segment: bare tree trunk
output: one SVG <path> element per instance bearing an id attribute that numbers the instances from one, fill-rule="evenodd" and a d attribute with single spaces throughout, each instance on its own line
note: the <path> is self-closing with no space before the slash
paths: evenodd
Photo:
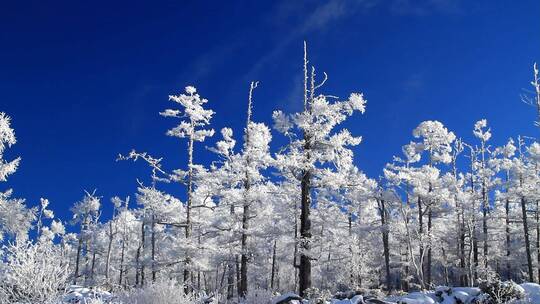
<path id="1" fill-rule="evenodd" d="M 311 199 L 311 173 L 310 168 L 302 171 L 301 186 L 301 203 L 300 226 L 301 248 L 299 270 L 299 294 L 301 297 L 305 296 L 305 291 L 310 288 L 312 284 L 311 277 L 311 258 L 309 254 L 311 248 L 310 244 L 311 238 L 311 221 L 310 217 Z M 312 99 L 308 100 L 307 95 L 308 90 L 307 87 L 307 48 L 305 43 L 304 46 L 304 111 L 311 111 L 311 105 Z M 310 159 L 311 141 L 310 135 L 304 132 L 304 149 L 305 161 L 308 163 L 312 161 Z M 313 95 L 313 88 L 311 92 Z"/>
<path id="2" fill-rule="evenodd" d="M 244 153 L 248 152 L 246 156 L 246 167 L 244 185 L 244 190 L 243 213 L 242 217 L 241 254 L 241 259 L 240 288 L 239 293 L 241 297 L 245 297 L 247 293 L 248 285 L 247 273 L 248 269 L 248 251 L 247 242 L 250 213 L 250 207 L 251 203 L 250 198 L 251 179 L 249 173 L 249 171 L 252 166 L 251 158 L 248 149 L 251 143 L 251 139 L 250 128 L 252 112 L 252 102 L 253 90 L 257 87 L 258 83 L 256 82 L 251 82 L 248 99 L 248 104 L 245 134 L 245 146 Z"/>
<path id="3" fill-rule="evenodd" d="M 277 261 L 276 258 L 276 254 L 277 240 L 274 240 L 272 257 L 271 276 L 271 284 L 270 282 L 271 291 L 273 291 L 275 286 L 275 282 L 276 266 Z"/>
<path id="4" fill-rule="evenodd" d="M 144 256 L 145 250 L 145 235 L 146 225 L 143 217 L 143 221 L 141 227 L 141 240 L 142 246 L 141 250 L 142 250 L 143 261 L 141 264 L 141 280 L 140 285 L 143 286 L 144 286 L 145 280 L 145 264 L 146 264 Z"/>
<path id="5" fill-rule="evenodd" d="M 231 300 L 234 296 L 234 262 L 229 262 L 227 266 L 227 300 Z M 233 259 L 232 255 L 230 256 L 231 260 Z"/>
<path id="6" fill-rule="evenodd" d="M 73 284 L 76 285 L 79 276 L 80 260 L 83 242 L 82 236 L 82 232 L 79 236 L 78 244 L 77 248 L 77 252 L 75 266 L 75 271 L 74 275 Z"/>
<path id="7" fill-rule="evenodd" d="M 432 207 L 430 206 L 426 208 L 428 208 L 428 246 L 427 267 L 427 280 L 428 286 L 431 286 L 432 282 Z"/>
<path id="8" fill-rule="evenodd" d="M 187 193 L 186 214 L 186 224 L 185 233 L 186 241 L 190 242 L 192 232 L 191 213 L 192 202 L 193 182 L 193 153 L 194 139 L 192 134 L 189 138 L 188 155 L 188 189 Z M 186 256 L 184 270 L 184 291 L 187 295 L 192 292 L 191 279 L 191 259 L 190 254 L 186 251 Z M 193 122 L 192 125 L 193 128 Z"/>
<path id="9" fill-rule="evenodd" d="M 298 234 L 298 209 L 296 204 L 295 202 L 294 209 L 294 241 L 295 239 L 294 245 L 293 258 L 294 280 L 294 290 L 296 290 L 298 286 L 298 276 L 299 278 L 298 271 L 299 266 L 298 257 L 298 239 L 299 241 Z"/>
<path id="10" fill-rule="evenodd" d="M 448 269 L 448 262 L 445 250 L 443 246 L 441 249 L 443 258 L 443 262 L 444 274 L 445 284 L 446 286 L 450 286 L 449 274 Z"/>
<path id="11" fill-rule="evenodd" d="M 468 275 L 464 274 L 466 271 L 466 262 L 465 255 L 466 257 L 465 248 L 465 218 L 464 220 L 465 215 L 464 208 L 463 204 L 461 204 L 461 221 L 460 230 L 461 228 L 460 235 L 460 265 L 462 273 L 460 277 L 460 285 L 465 286 L 467 278 L 467 276 Z"/>
<path id="12" fill-rule="evenodd" d="M 152 282 L 156 282 L 156 272 L 157 274 L 156 266 L 155 253 L 156 253 L 155 249 L 156 249 L 155 243 L 156 245 L 155 234 L 155 215 L 153 209 L 152 212 L 152 220 L 151 227 L 152 231 L 151 238 L 151 257 L 152 265 L 151 263 L 152 273 Z"/>
<path id="13" fill-rule="evenodd" d="M 510 248 L 511 244 L 510 233 L 510 218 L 509 213 L 510 209 L 509 206 L 510 202 L 509 199 L 506 199 L 505 204 L 505 223 L 506 245 L 506 276 L 507 280 L 511 280 L 511 273 L 510 256 L 511 252 Z"/>
<path id="14" fill-rule="evenodd" d="M 112 244 L 114 240 L 113 226 L 113 222 L 112 218 L 110 222 L 109 220 L 109 233 L 107 249 L 106 258 L 105 272 L 105 276 L 107 283 L 111 283 L 109 282 L 110 272 L 110 264 L 112 249 Z"/>
<path id="15" fill-rule="evenodd" d="M 137 248 L 135 259 L 136 274 L 135 279 L 135 287 L 142 286 L 142 281 L 144 277 L 144 263 L 141 263 L 141 257 L 144 244 L 144 229 L 145 225 L 144 222 L 144 218 L 141 223 L 141 240 L 138 247 Z"/>
<path id="16" fill-rule="evenodd" d="M 121 286 L 122 284 L 123 277 L 124 271 L 124 265 L 125 247 L 125 243 L 123 238 L 122 242 L 121 251 L 120 263 L 119 272 L 119 278 L 118 285 Z"/>
<path id="17" fill-rule="evenodd" d="M 389 238 L 389 233 L 387 225 L 387 214 L 385 202 L 383 199 L 379 199 L 379 209 L 381 224 L 382 237 L 384 257 L 385 262 L 386 286 L 387 289 L 391 291 L 392 287 L 390 269 L 390 261 Z"/>
<path id="18" fill-rule="evenodd" d="M 423 241 L 424 243 L 423 232 L 423 214 L 422 201 L 420 197 L 418 197 L 419 227 L 419 238 L 420 236 L 419 248 L 420 268 L 422 269 L 420 272 L 421 275 L 420 282 L 422 289 L 425 289 L 425 284 L 423 275 L 425 266 L 424 263 L 424 246 Z"/>
<path id="19" fill-rule="evenodd" d="M 234 274 L 235 276 L 235 269 L 236 257 L 233 253 L 232 248 L 232 239 L 229 245 L 229 259 L 227 269 L 228 272 L 227 277 L 227 299 L 230 300 L 234 297 L 235 279 Z M 235 215 L 235 205 L 231 204 L 230 208 L 230 212 L 231 218 L 235 218 L 234 213 Z"/>
<path id="20" fill-rule="evenodd" d="M 522 217 L 523 223 L 524 233 L 527 261 L 528 271 L 529 281 L 532 282 L 534 280 L 532 263 L 530 245 L 529 235 L 528 222 L 527 217 L 526 202 L 524 197 L 522 197 L 521 200 Z"/>
<path id="21" fill-rule="evenodd" d="M 483 250 L 484 268 L 487 269 L 488 265 L 488 236 L 487 215 L 487 208 L 488 210 L 487 194 L 485 188 L 483 191 L 484 200 L 483 198 L 482 214 L 483 236 Z"/>
<path id="22" fill-rule="evenodd" d="M 529 282 L 533 282 L 534 279 L 532 262 L 530 244 L 527 211 L 527 204 L 524 196 L 521 196 L 521 200 L 522 218 L 523 224 L 526 254 L 529 280 Z M 524 177 L 520 176 L 520 187 L 523 187 L 523 178 Z M 520 140 L 520 154 L 521 152 L 521 138 Z"/>
<path id="23" fill-rule="evenodd" d="M 311 173 L 307 171 L 304 172 L 301 184 L 301 206 L 300 227 L 301 247 L 299 271 L 299 292 L 301 297 L 305 296 L 305 290 L 311 287 L 311 257 L 309 256 L 311 233 L 310 204 L 311 204 L 310 193 L 310 185 Z"/>
<path id="24" fill-rule="evenodd" d="M 536 201 L 536 211 L 535 215 L 536 223 L 536 235 L 537 263 L 538 280 L 540 283 L 540 226 L 539 201 Z"/>
<path id="25" fill-rule="evenodd" d="M 247 233 L 249 222 L 248 224 L 249 216 L 249 207 L 250 203 L 244 201 L 242 220 L 242 225 L 241 248 L 241 256 L 240 279 L 240 286 L 239 293 L 240 297 L 245 297 L 247 293 L 247 274 L 248 260 L 247 253 L 248 255 L 247 240 Z M 250 188 L 249 181 L 246 181 L 245 189 L 247 193 Z M 246 200 L 248 195 L 246 194 Z"/>
<path id="26" fill-rule="evenodd" d="M 237 291 L 241 290 L 240 289 L 240 260 L 238 255 L 236 255 L 236 259 L 235 263 L 236 265 L 236 275 Z M 240 295 L 238 292 L 238 296 L 240 297 Z"/>
<path id="27" fill-rule="evenodd" d="M 93 241 L 92 246 L 92 260 L 91 265 L 90 280 L 91 284 L 94 284 L 95 265 L 96 259 L 96 253 L 95 244 Z"/>

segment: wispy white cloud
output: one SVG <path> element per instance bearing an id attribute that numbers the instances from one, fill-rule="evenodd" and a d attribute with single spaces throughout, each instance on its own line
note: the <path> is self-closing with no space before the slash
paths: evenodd
<path id="1" fill-rule="evenodd" d="M 461 13 L 461 0 L 392 0 L 390 7 L 390 12 L 399 15 L 403 15 L 426 16 L 434 14 L 456 14 Z"/>
<path id="2" fill-rule="evenodd" d="M 250 79 L 260 71 L 263 67 L 272 62 L 285 50 L 287 46 L 293 42 L 301 43 L 305 35 L 317 31 L 325 31 L 334 23 L 341 19 L 352 15 L 356 13 L 360 10 L 372 7 L 377 2 L 373 0 L 359 0 L 355 1 L 347 0 L 331 0 L 322 3 L 311 1 L 289 1 L 277 6 L 275 11 L 271 14 L 274 19 L 280 22 L 290 23 L 290 19 L 301 19 L 293 21 L 295 23 L 286 25 L 290 29 L 287 35 L 281 37 L 277 44 L 259 59 L 246 74 L 245 78 Z"/>
<path id="3" fill-rule="evenodd" d="M 218 44 L 215 47 L 200 55 L 191 63 L 180 77 L 189 79 L 190 82 L 197 83 L 201 79 L 206 77 L 213 73 L 217 65 L 227 61 L 226 59 L 229 57 L 245 43 L 237 39 L 236 41 L 229 41 L 228 43 Z"/>

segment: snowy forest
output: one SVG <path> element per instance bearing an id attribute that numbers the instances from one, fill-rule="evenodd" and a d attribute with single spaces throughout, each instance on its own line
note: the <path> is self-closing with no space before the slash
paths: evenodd
<path id="1" fill-rule="evenodd" d="M 55 218 L 54 204 L 44 197 L 34 208 L 10 188 L 9 180 L 25 157 L 8 153 L 17 140 L 9 113 L 0 112 L 0 207 L 0 303 L 255 303 L 467 303 L 540 303 L 540 260 L 540 143 L 533 138 L 516 134 L 499 147 L 492 144 L 493 135 L 489 122 L 481 117 L 469 130 L 476 140 L 468 142 L 436 120 L 420 121 L 409 137 L 377 176 L 366 176 L 355 160 L 355 152 L 362 148 L 362 134 L 352 134 L 342 123 L 358 121 L 369 107 L 368 97 L 353 87 L 349 96 L 335 96 L 324 89 L 328 75 L 311 65 L 306 43 L 298 67 L 303 70 L 303 111 L 288 114 L 276 108 L 271 117 L 256 117 L 258 81 L 245 88 L 245 112 L 231 119 L 244 121 L 243 131 L 237 135 L 228 126 L 214 131 L 212 101 L 191 85 L 162 101 L 163 111 L 158 114 L 171 123 L 165 134 L 177 140 L 179 149 L 168 153 L 185 153 L 188 162 L 169 169 L 161 164 L 166 155 L 155 155 L 153 151 L 118 151 L 117 161 L 147 167 L 147 175 L 137 180 L 129 197 L 102 197 L 98 191 L 81 191 L 81 198 L 70 207 L 72 219 Z M 531 72 L 530 94 L 522 97 L 540 117 L 540 78 L 536 64 Z M 204 146 L 214 161 L 199 164 L 196 145 Z M 162 189 L 163 184 L 175 185 L 186 193 L 182 200 Z M 286 144 L 276 150 L 270 148 L 271 140 L 280 137 Z M 207 140 L 218 137 L 212 146 Z"/>

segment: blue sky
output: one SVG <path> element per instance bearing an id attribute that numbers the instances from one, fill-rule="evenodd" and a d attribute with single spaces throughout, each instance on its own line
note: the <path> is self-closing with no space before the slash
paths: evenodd
<path id="1" fill-rule="evenodd" d="M 368 101 L 366 114 L 352 117 L 346 125 L 356 135 L 363 135 L 364 141 L 355 151 L 357 165 L 371 177 L 377 177 L 385 164 L 412 138 L 411 132 L 422 120 L 440 120 L 464 140 L 472 140 L 472 126 L 477 119 L 486 118 L 494 133 L 493 145 L 502 144 L 508 137 L 520 134 L 534 136 L 539 132 L 533 125 L 535 110 L 520 102 L 520 96 L 530 85 L 533 62 L 540 59 L 540 1 L 366 0 L 362 1 L 331 0 L 327 1 L 90 1 L 0 1 L 0 110 L 12 116 L 19 143 L 7 152 L 8 159 L 21 155 L 21 169 L 1 188 L 13 187 L 16 196 L 26 198 L 31 206 L 42 197 L 49 198 L 56 213 L 64 219 L 71 217 L 68 208 L 83 196 L 83 191 L 96 189 L 109 207 L 109 197 L 132 195 L 136 189 L 135 179 L 148 177 L 150 171 L 141 163 L 115 162 L 116 155 L 135 148 L 164 158 L 165 168 L 185 168 L 185 142 L 164 135 L 175 122 L 159 116 L 158 112 L 172 105 L 166 96 L 178 93 L 187 85 L 195 85 L 216 112 L 213 127 L 217 130 L 229 125 L 239 134 L 242 128 L 249 82 L 256 79 L 261 83 L 255 94 L 255 120 L 269 123 L 273 109 L 295 111 L 301 108 L 302 42 L 308 40 L 311 63 L 330 77 L 323 92 L 345 97 L 351 92 L 363 92 Z M 195 156 L 195 162 L 206 163 L 216 158 L 200 144 Z M 181 196 L 183 190 L 180 184 L 163 188 Z M 274 131 L 275 149 L 282 141 L 281 136 Z M 218 137 L 206 143 L 211 145 Z"/>

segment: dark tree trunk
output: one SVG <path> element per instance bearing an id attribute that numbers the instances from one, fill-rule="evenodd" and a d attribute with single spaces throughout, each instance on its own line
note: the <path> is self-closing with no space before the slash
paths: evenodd
<path id="1" fill-rule="evenodd" d="M 510 202 L 509 199 L 506 199 L 505 204 L 505 223 L 506 245 L 506 276 L 507 280 L 511 280 L 511 271 L 510 258 L 511 250 L 510 245 L 511 247 L 510 228 L 510 216 L 509 214 L 510 210 L 509 206 Z"/>
<path id="2" fill-rule="evenodd" d="M 185 236 L 187 241 L 189 242 L 191 238 L 192 231 L 191 214 L 192 201 L 193 183 L 193 153 L 194 139 L 191 135 L 189 139 L 188 154 L 188 188 L 187 192 L 186 215 L 186 221 Z M 192 292 L 191 277 L 191 260 L 190 253 L 186 252 L 185 264 L 184 269 L 184 291 L 187 295 Z"/>
<path id="3" fill-rule="evenodd" d="M 236 270 L 236 276 L 237 286 L 238 296 L 240 297 L 239 291 L 240 289 L 240 260 L 238 254 L 235 258 Z"/>
<path id="4" fill-rule="evenodd" d="M 432 243 L 431 245 L 432 239 L 432 209 L 430 205 L 428 208 L 428 244 L 427 263 L 427 267 L 426 265 L 427 271 L 427 282 L 428 286 L 431 286 L 432 280 Z"/>
<path id="5" fill-rule="evenodd" d="M 227 299 L 230 300 L 234 297 L 234 262 L 229 262 L 227 266 Z"/>
<path id="6" fill-rule="evenodd" d="M 381 223 L 383 247 L 385 264 L 386 280 L 386 286 L 388 290 L 391 290 L 392 288 L 390 269 L 390 261 L 389 238 L 389 233 L 387 225 L 387 214 L 385 201 L 381 199 L 379 201 L 379 205 L 380 211 L 379 209 Z"/>
<path id="7" fill-rule="evenodd" d="M 526 205 L 526 201 L 524 197 L 521 197 L 521 201 L 522 217 L 523 223 L 526 252 L 527 260 L 528 274 L 529 278 L 529 282 L 533 282 L 534 279 L 532 262 L 530 246 L 530 242 L 528 225 Z M 522 186 L 523 182 L 522 178 L 520 178 L 520 186 Z"/>
<path id="8" fill-rule="evenodd" d="M 420 237 L 419 252 L 420 263 L 419 267 L 421 270 L 422 276 L 420 279 L 419 277 L 421 286 L 423 289 L 425 288 L 424 275 L 423 276 L 424 270 L 424 246 L 423 241 L 424 243 L 423 232 L 423 213 L 422 202 L 419 196 L 418 198 L 419 224 L 419 233 Z"/>
<path id="9" fill-rule="evenodd" d="M 487 194 L 487 187 L 485 182 L 484 180 L 482 187 L 482 197 L 483 195 L 482 204 L 482 215 L 483 237 L 483 252 L 484 266 L 487 270 L 488 262 L 488 236 L 487 215 L 489 204 Z"/>
<path id="10" fill-rule="evenodd" d="M 152 265 L 151 263 L 152 273 L 152 282 L 156 282 L 156 275 L 157 271 L 156 270 L 155 256 L 156 250 L 155 252 L 156 247 L 155 230 L 155 215 L 152 210 L 152 223 L 151 230 L 152 228 L 151 241 L 151 257 Z"/>
<path id="11" fill-rule="evenodd" d="M 125 244 L 124 240 L 122 240 L 121 255 L 119 271 L 119 278 L 118 285 L 121 286 L 122 284 L 123 276 L 124 272 L 124 262 L 125 248 Z"/>
<path id="12" fill-rule="evenodd" d="M 145 239 L 145 230 L 146 226 L 144 220 L 144 218 L 141 227 L 141 237 L 142 249 L 143 261 L 141 264 L 141 280 L 140 285 L 143 286 L 144 286 L 145 280 L 145 266 L 144 257 Z"/>
<path id="13" fill-rule="evenodd" d="M 311 275 L 311 257 L 309 256 L 311 233 L 310 205 L 311 203 L 310 193 L 311 187 L 311 171 L 305 171 L 301 181 L 301 205 L 300 226 L 301 248 L 299 270 L 299 293 L 301 297 L 305 297 L 305 291 L 312 286 Z"/>
<path id="14" fill-rule="evenodd" d="M 240 279 L 240 285 L 239 294 L 241 297 L 245 297 L 247 293 L 248 286 L 247 277 L 248 259 L 247 252 L 248 254 L 247 241 L 247 234 L 249 214 L 249 203 L 245 202 L 243 207 L 242 226 L 242 231 L 241 244 L 242 248 L 241 256 Z M 246 185 L 246 191 L 249 190 L 249 186 Z"/>
<path id="15" fill-rule="evenodd" d="M 75 266 L 75 271 L 74 275 L 73 284 L 76 285 L 79 276 L 80 260 L 83 242 L 82 236 L 82 232 L 79 236 L 78 244 L 77 248 L 77 252 Z"/>
<path id="16" fill-rule="evenodd" d="M 537 263 L 538 280 L 540 283 L 540 224 L 539 203 L 540 202 L 536 201 L 536 211 L 535 215 L 536 225 L 536 235 Z"/>
<path id="17" fill-rule="evenodd" d="M 274 290 L 275 284 L 276 268 L 277 262 L 276 258 L 277 240 L 274 240 L 272 257 L 271 276 L 271 281 L 270 286 L 272 291 Z"/>
<path id="18" fill-rule="evenodd" d="M 465 267 L 466 269 L 466 262 L 465 255 L 466 257 L 465 244 L 465 221 L 464 217 L 465 217 L 464 207 L 462 203 L 461 210 L 461 215 L 460 236 L 460 265 L 461 269 L 460 282 L 461 287 L 466 285 L 467 277 L 465 274 L 466 272 Z"/>

